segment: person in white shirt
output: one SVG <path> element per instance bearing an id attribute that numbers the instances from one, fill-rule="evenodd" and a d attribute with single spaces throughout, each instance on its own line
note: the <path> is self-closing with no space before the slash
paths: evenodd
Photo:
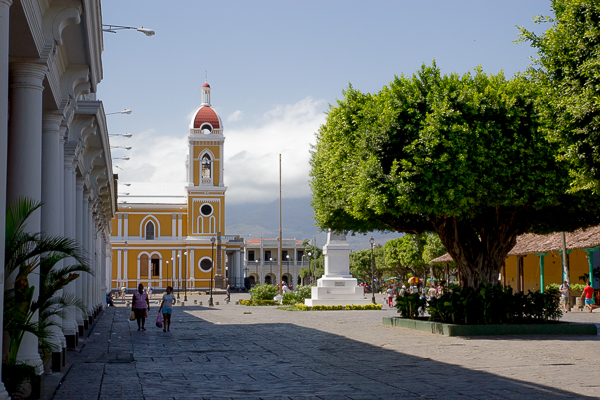
<path id="1" fill-rule="evenodd" d="M 283 293 L 291 293 L 292 291 L 287 285 L 287 283 L 286 285 L 284 281 L 282 289 Z"/>
<path id="2" fill-rule="evenodd" d="M 173 289 L 170 285 L 166 288 L 167 293 L 163 295 L 161 305 L 159 309 L 159 314 L 162 309 L 163 317 L 163 332 L 170 331 L 171 320 L 172 310 L 173 303 L 175 302 L 175 297 L 173 293 L 172 294 Z"/>

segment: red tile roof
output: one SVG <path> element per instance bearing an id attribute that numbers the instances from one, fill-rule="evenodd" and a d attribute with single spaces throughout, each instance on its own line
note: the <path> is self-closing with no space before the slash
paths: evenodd
<path id="1" fill-rule="evenodd" d="M 202 87 L 206 87 L 210 88 L 210 85 L 208 83 L 204 83 L 202 86 Z"/>
<path id="2" fill-rule="evenodd" d="M 220 123 L 219 118 L 215 111 L 211 107 L 203 106 L 197 111 L 194 121 L 193 128 L 197 129 L 201 128 L 204 123 L 210 123 L 214 129 L 220 129 Z"/>
<path id="3" fill-rule="evenodd" d="M 260 243 L 262 239 L 263 244 L 267 243 L 267 241 L 277 241 L 277 238 L 264 238 L 260 239 L 258 238 L 254 238 L 246 241 L 247 244 L 260 244 Z M 292 241 L 295 239 L 285 239 L 284 237 L 283 241 Z M 296 239 L 296 244 L 302 244 L 302 242 L 297 240 Z"/>
<path id="4" fill-rule="evenodd" d="M 556 232 L 546 235 L 527 234 L 521 235 L 517 238 L 517 243 L 509 253 L 508 256 L 517 255 L 523 255 L 543 252 L 558 251 L 562 249 L 562 236 L 561 232 Z M 566 233 L 566 241 L 567 249 L 580 249 L 600 246 L 600 226 L 585 229 L 581 229 L 570 233 Z M 454 261 L 448 253 L 433 260 L 432 263 L 444 263 Z"/>

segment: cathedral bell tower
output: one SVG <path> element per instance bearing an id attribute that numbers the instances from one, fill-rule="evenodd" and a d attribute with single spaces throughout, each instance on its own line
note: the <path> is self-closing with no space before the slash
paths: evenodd
<path id="1" fill-rule="evenodd" d="M 226 188 L 223 182 L 223 146 L 225 140 L 221 118 L 211 107 L 211 89 L 209 83 L 204 83 L 202 87 L 202 103 L 191 122 L 188 139 L 189 152 L 187 165 L 188 181 L 187 191 L 188 199 L 188 237 L 194 237 L 198 239 L 209 239 L 216 236 L 218 232 L 223 236 L 225 228 L 225 196 Z"/>

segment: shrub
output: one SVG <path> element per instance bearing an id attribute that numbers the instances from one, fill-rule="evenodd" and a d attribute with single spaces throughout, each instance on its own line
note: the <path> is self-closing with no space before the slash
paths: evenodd
<path id="1" fill-rule="evenodd" d="M 251 288 L 249 292 L 252 300 L 272 300 L 279 292 L 278 287 L 267 284 L 260 285 L 256 285 L 252 288 Z"/>
<path id="2" fill-rule="evenodd" d="M 420 310 L 424 312 L 427 301 L 418 293 L 411 294 L 407 293 L 403 295 L 398 295 L 396 298 L 396 307 L 398 312 L 404 318 L 416 319 L 419 316 Z"/>
<path id="3" fill-rule="evenodd" d="M 584 290 L 586 286 L 582 284 L 575 283 L 571 283 L 570 286 L 571 291 L 582 291 Z"/>
<path id="4" fill-rule="evenodd" d="M 541 322 L 558 319 L 562 314 L 559 304 L 559 290 L 550 286 L 544 293 L 530 291 L 526 294 L 522 292 L 514 293 L 511 287 L 504 287 L 499 284 L 494 286 L 483 284 L 479 290 L 451 286 L 449 291 L 444 294 L 439 298 L 430 299 L 427 309 L 430 315 L 429 320 L 448 323 L 477 325 L 482 324 L 507 324 Z M 400 311 L 401 301 L 397 300 L 399 313 Z"/>
<path id="5" fill-rule="evenodd" d="M 242 305 L 247 306 L 270 306 L 277 305 L 277 303 L 273 300 L 261 300 L 252 299 L 248 300 L 241 300 L 238 302 Z"/>
<path id="6" fill-rule="evenodd" d="M 294 293 L 296 298 L 298 302 L 302 302 L 306 299 L 311 297 L 311 290 L 312 286 L 308 285 L 297 285 Z"/>
<path id="7" fill-rule="evenodd" d="M 304 311 L 308 311 L 309 309 L 309 307 L 303 303 L 296 303 L 295 306 L 298 310 Z"/>
<path id="8" fill-rule="evenodd" d="M 295 304 L 297 301 L 294 291 L 290 293 L 284 293 L 283 295 L 282 304 L 285 305 Z"/>

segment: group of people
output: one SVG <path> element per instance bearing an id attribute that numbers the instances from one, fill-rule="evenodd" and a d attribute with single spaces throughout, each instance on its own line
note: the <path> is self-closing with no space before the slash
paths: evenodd
<path id="1" fill-rule="evenodd" d="M 393 307 L 393 302 L 394 298 L 398 295 L 420 293 L 423 298 L 430 300 L 433 298 L 439 298 L 443 293 L 443 289 L 437 282 L 433 282 L 429 287 L 420 283 L 415 284 L 408 287 L 408 289 L 406 285 L 396 285 L 390 284 L 385 291 L 386 295 L 387 293 L 388 305 L 389 307 Z"/>
<path id="2" fill-rule="evenodd" d="M 581 297 L 584 301 L 584 306 L 587 311 L 591 313 L 593 309 L 597 307 L 594 303 L 594 290 L 591 286 L 589 281 L 588 281 L 585 288 L 583 289 Z M 566 280 L 559 286 L 560 298 L 560 303 L 564 312 L 569 312 L 569 301 L 571 289 L 569 284 Z"/>
<path id="3" fill-rule="evenodd" d="M 138 331 L 146 331 L 145 324 L 150 308 L 149 296 L 148 292 L 144 290 L 144 286 L 140 283 L 138 286 L 138 291 L 132 295 L 132 311 L 134 314 L 138 327 Z M 163 297 L 158 311 L 159 315 L 162 311 L 163 321 L 163 332 L 170 332 L 172 309 L 173 305 L 175 302 L 175 298 L 172 287 L 168 286 Z"/>

